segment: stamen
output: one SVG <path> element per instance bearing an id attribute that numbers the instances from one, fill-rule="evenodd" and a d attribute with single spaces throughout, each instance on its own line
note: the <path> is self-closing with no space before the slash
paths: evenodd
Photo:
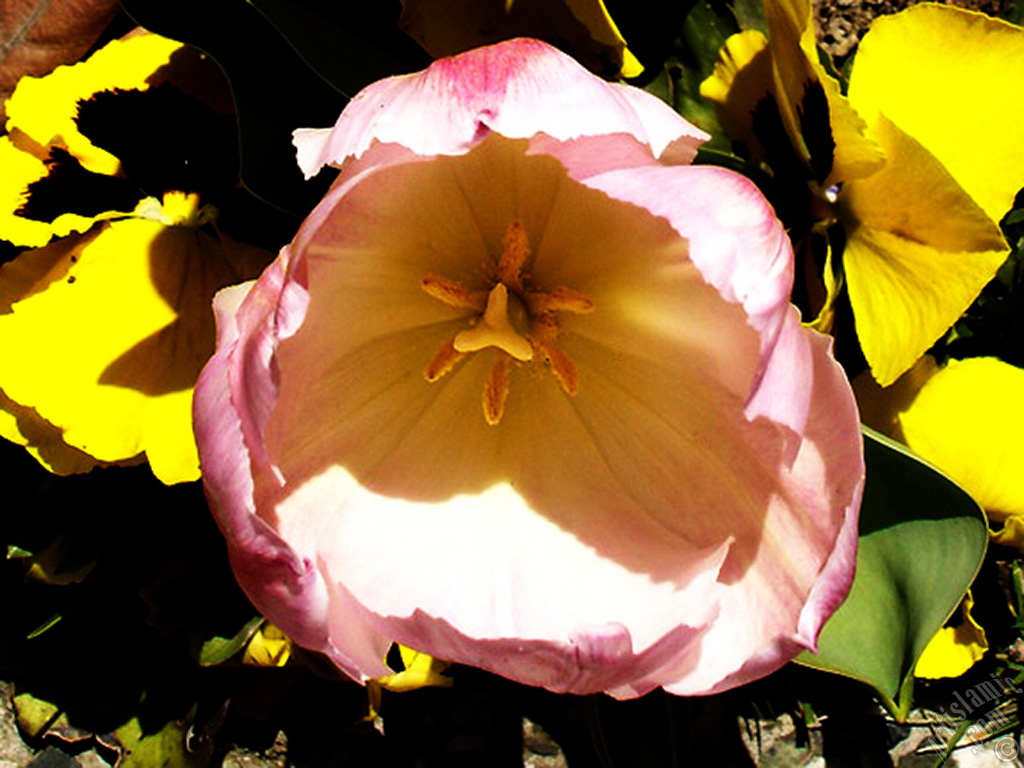
<path id="1" fill-rule="evenodd" d="M 496 263 L 489 260 L 484 271 L 494 287 L 489 291 L 470 291 L 462 282 L 432 273 L 421 278 L 421 287 L 427 294 L 453 308 L 472 310 L 475 316 L 470 327 L 458 333 L 438 350 L 424 372 L 427 382 L 435 382 L 451 371 L 466 354 L 494 347 L 494 361 L 483 390 L 483 409 L 486 422 L 494 427 L 503 417 L 510 388 L 512 358 L 520 361 L 543 360 L 566 394 L 576 396 L 579 386 L 579 373 L 574 361 L 556 344 L 563 328 L 556 313 L 587 314 L 594 311 L 595 304 L 586 294 L 561 285 L 547 292 L 537 289 L 530 275 L 523 274 L 531 251 L 526 231 L 521 221 L 512 221 L 502 239 L 503 250 Z"/>
<path id="2" fill-rule="evenodd" d="M 472 309 L 478 312 L 482 312 L 486 304 L 486 295 L 483 291 L 471 292 L 460 282 L 436 274 L 428 274 L 421 279 L 421 288 L 429 295 L 452 307 Z"/>
<path id="3" fill-rule="evenodd" d="M 560 311 L 576 314 L 586 314 L 594 311 L 594 301 L 582 293 L 566 287 L 557 287 L 548 293 L 540 292 L 527 293 L 525 299 L 527 307 L 531 315 Z"/>
<path id="4" fill-rule="evenodd" d="M 568 394 L 573 396 L 578 392 L 579 379 L 577 367 L 570 357 L 563 352 L 557 345 L 555 340 L 560 331 L 560 326 L 553 316 L 549 314 L 544 314 L 533 318 L 530 329 L 529 338 L 532 344 L 550 366 L 553 374 L 559 382 L 563 390 Z"/>
<path id="5" fill-rule="evenodd" d="M 454 346 L 454 338 L 444 343 L 435 355 L 424 371 L 424 375 L 427 381 L 432 383 L 438 380 L 451 371 L 458 362 L 465 354 L 457 350 Z"/>
<path id="6" fill-rule="evenodd" d="M 488 296 L 486 309 L 477 325 L 456 335 L 453 342 L 454 349 L 464 353 L 477 351 L 492 346 L 499 348 L 518 360 L 525 361 L 532 359 L 532 348 L 528 340 L 517 333 L 509 318 L 509 301 L 508 290 L 503 283 L 498 283 Z"/>
<path id="7" fill-rule="evenodd" d="M 568 356 L 557 346 L 553 340 L 543 339 L 536 343 L 545 359 L 550 365 L 553 373 L 567 395 L 575 396 L 578 390 L 579 380 L 578 371 L 572 359 Z"/>
<path id="8" fill-rule="evenodd" d="M 498 262 L 497 273 L 498 281 L 505 284 L 518 292 L 522 292 L 522 271 L 530 252 L 528 239 L 524 225 L 519 221 L 513 221 L 509 226 L 502 240 L 503 250 Z"/>
<path id="9" fill-rule="evenodd" d="M 489 425 L 494 426 L 499 423 L 504 413 L 505 405 L 510 390 L 509 363 L 509 355 L 497 349 L 495 356 L 495 360 L 483 391 L 483 407 L 485 419 Z"/>

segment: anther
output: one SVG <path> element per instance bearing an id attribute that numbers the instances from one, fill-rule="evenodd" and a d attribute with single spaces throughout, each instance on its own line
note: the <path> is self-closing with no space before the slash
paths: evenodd
<path id="1" fill-rule="evenodd" d="M 485 419 L 489 425 L 494 426 L 499 423 L 504 413 L 505 405 L 510 390 L 509 361 L 509 355 L 500 350 L 496 350 L 494 363 L 489 376 L 485 384 L 483 395 L 483 407 Z"/>
<path id="2" fill-rule="evenodd" d="M 530 315 L 536 315 L 548 312 L 568 312 L 574 314 L 587 314 L 594 310 L 593 300 L 580 292 L 564 287 L 557 287 L 549 292 L 538 292 L 526 293 L 525 302 Z"/>
<path id="3" fill-rule="evenodd" d="M 422 289 L 430 296 L 454 308 L 465 308 L 481 312 L 485 309 L 487 293 L 481 291 L 471 292 L 459 282 L 439 275 L 429 274 L 422 278 L 420 284 Z"/>
<path id="4" fill-rule="evenodd" d="M 497 277 L 499 282 L 503 283 L 518 292 L 522 292 L 522 271 L 530 252 L 528 239 L 524 225 L 518 221 L 513 221 L 509 226 L 502 240 L 503 251 L 499 259 L 497 267 Z"/>
<path id="5" fill-rule="evenodd" d="M 453 339 L 445 342 L 435 355 L 424 371 L 424 375 L 427 381 L 432 383 L 438 380 L 451 371 L 461 358 L 465 356 L 463 352 L 458 351 L 454 346 Z"/>

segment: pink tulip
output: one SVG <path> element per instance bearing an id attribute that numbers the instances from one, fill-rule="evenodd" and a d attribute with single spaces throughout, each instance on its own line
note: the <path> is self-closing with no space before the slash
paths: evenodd
<path id="1" fill-rule="evenodd" d="M 789 297 L 794 267 L 789 241 L 766 201 L 748 180 L 722 168 L 687 165 L 706 136 L 645 91 L 602 81 L 547 44 L 522 38 L 438 61 L 422 73 L 375 82 L 350 102 L 332 130 L 296 132 L 299 162 L 309 176 L 326 163 L 342 169 L 335 184 L 260 280 L 218 294 L 219 346 L 196 387 L 195 422 L 205 485 L 240 582 L 258 609 L 299 644 L 322 652 L 359 682 L 387 674 L 384 658 L 392 642 L 556 691 L 634 697 L 659 686 L 680 695 L 720 691 L 768 674 L 814 643 L 824 622 L 844 599 L 853 577 L 863 466 L 857 408 L 827 338 L 803 327 Z"/>

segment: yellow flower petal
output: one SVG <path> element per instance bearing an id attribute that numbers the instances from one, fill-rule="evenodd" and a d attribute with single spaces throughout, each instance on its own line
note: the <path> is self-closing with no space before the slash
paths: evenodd
<path id="1" fill-rule="evenodd" d="M 264 623 L 251 638 L 245 649 L 242 660 L 245 665 L 265 667 L 284 667 L 290 658 L 292 650 L 292 641 L 279 628 L 272 624 Z"/>
<path id="2" fill-rule="evenodd" d="M 764 6 L 769 35 L 767 39 L 758 31 L 746 31 L 730 37 L 722 48 L 713 74 L 701 84 L 701 95 L 719 104 L 719 118 L 728 133 L 770 162 L 782 159 L 776 147 L 773 156 L 766 156 L 763 144 L 773 137 L 754 138 L 753 133 L 773 130 L 768 126 L 753 126 L 753 113 L 773 99 L 784 130 L 801 161 L 824 188 L 843 180 L 866 176 L 878 169 L 884 161 L 879 148 L 864 135 L 865 124 L 850 107 L 837 82 L 819 63 L 811 15 L 811 4 L 806 0 L 765 0 Z"/>
<path id="3" fill-rule="evenodd" d="M 1001 522 L 1011 516 L 1024 516 L 1024 453 L 1021 449 L 1021 436 L 1024 432 L 1024 370 L 992 358 L 973 358 L 952 362 L 929 379 L 909 408 L 900 415 L 900 423 L 909 446 L 917 453 L 940 468 L 966 489 L 985 508 L 991 521 Z"/>
<path id="4" fill-rule="evenodd" d="M 716 103 L 719 119 L 727 134 L 734 140 L 743 142 L 754 153 L 763 157 L 766 152 L 753 131 L 753 113 L 760 101 L 769 96 L 772 88 L 771 57 L 767 36 L 757 30 L 748 30 L 729 37 L 721 49 L 712 74 L 700 84 L 700 95 Z"/>
<path id="5" fill-rule="evenodd" d="M 1024 183 L 1024 100 L 1006 92 L 1008 84 L 1024 82 L 1024 29 L 971 11 L 924 2 L 895 15 L 877 19 L 860 44 L 850 80 L 849 98 L 856 111 L 871 124 L 883 115 L 936 157 L 989 217 L 997 221 L 1010 209 L 1014 196 Z"/>
<path id="6" fill-rule="evenodd" d="M 376 682 L 380 687 L 395 692 L 402 692 L 425 687 L 450 687 L 454 684 L 452 678 L 440 674 L 450 666 L 449 662 L 438 660 L 427 654 L 403 646 L 399 646 L 400 651 L 405 670 L 395 674 L 378 678 Z"/>
<path id="7" fill-rule="evenodd" d="M 1004 520 L 1002 528 L 996 532 L 990 532 L 990 537 L 991 541 L 1004 546 L 1013 547 L 1024 552 L 1024 512 L 1016 514 L 1011 514 Z"/>
<path id="8" fill-rule="evenodd" d="M 74 65 L 59 67 L 43 78 L 23 77 L 7 104 L 7 127 L 10 132 L 16 128 L 41 147 L 63 147 L 76 157 L 87 170 L 114 175 L 120 167 L 120 161 L 108 152 L 95 146 L 79 132 L 75 123 L 78 101 L 89 98 L 96 92 L 114 89 L 146 89 L 154 71 L 168 62 L 171 56 L 183 44 L 154 35 L 146 34 L 123 40 L 114 40 L 85 61 Z"/>
<path id="9" fill-rule="evenodd" d="M 931 640 L 916 664 L 914 673 L 916 677 L 934 679 L 960 676 L 983 657 L 989 646 L 984 630 L 972 617 L 973 598 L 969 590 L 961 603 L 961 622 L 958 626 L 942 628 Z"/>
<path id="10" fill-rule="evenodd" d="M 764 4 L 773 60 L 776 93 L 785 125 L 794 145 L 817 175 L 826 158 L 822 157 L 831 141 L 831 167 L 826 178 L 820 179 L 824 188 L 843 181 L 868 175 L 878 169 L 883 161 L 880 151 L 864 134 L 864 123 L 848 104 L 837 81 L 826 72 L 819 62 L 810 0 L 765 0 Z M 820 85 L 826 104 L 818 104 L 814 97 L 814 87 Z M 827 103 L 827 112 L 819 112 Z"/>
<path id="11" fill-rule="evenodd" d="M 66 475 L 86 472 L 103 463 L 91 456 L 66 444 L 63 439 L 61 431 L 39 416 L 37 412 L 30 408 L 23 407 L 11 400 L 0 389 L 0 437 L 25 447 L 28 452 L 50 471 L 59 475 Z"/>
<path id="12" fill-rule="evenodd" d="M 839 198 L 848 241 L 842 258 L 859 341 L 873 373 L 883 387 L 892 383 L 918 359 L 969 306 L 1005 259 L 1008 250 L 998 228 L 958 185 L 941 164 L 916 141 L 880 115 L 873 125 L 872 135 L 884 147 L 888 161 L 883 170 L 868 177 L 847 183 Z"/>
<path id="13" fill-rule="evenodd" d="M 0 176 L 0 238 L 18 245 L 29 246 L 41 246 L 47 243 L 51 235 L 48 223 L 23 218 L 14 214 L 26 201 L 28 185 L 44 177 L 48 171 L 42 160 L 15 147 L 7 136 L 0 138 L 0 168 L 4 169 Z"/>
<path id="14" fill-rule="evenodd" d="M 84 233 L 98 221 L 125 216 L 127 212 L 105 212 L 95 216 L 85 216 L 73 213 L 63 213 L 50 222 L 26 218 L 15 214 L 27 200 L 28 186 L 44 177 L 49 173 L 45 163 L 30 152 L 23 151 L 12 137 L 0 137 L 0 167 L 5 170 L 0 176 L 0 238 L 19 246 L 38 247 L 45 245 L 54 237 L 64 237 L 72 233 Z"/>
<path id="15" fill-rule="evenodd" d="M 908 409 L 922 387 L 939 369 L 934 358 L 926 354 L 919 359 L 912 367 L 888 387 L 881 387 L 868 370 L 863 372 L 851 382 L 857 402 L 862 423 L 900 442 L 907 443 L 899 419 L 901 413 Z"/>
<path id="16" fill-rule="evenodd" d="M 32 409 L 61 432 L 64 442 L 104 462 L 123 461 L 145 452 L 158 479 L 170 483 L 196 479 L 199 473 L 191 426 L 191 395 L 196 376 L 213 349 L 214 331 L 210 301 L 216 289 L 252 276 L 269 261 L 269 255 L 186 226 L 169 226 L 153 218 L 137 217 L 101 224 L 85 236 L 77 236 L 69 249 L 64 241 L 23 254 L 0 271 L 0 345 L 5 350 L 0 369 L 0 385 L 13 402 Z"/>
<path id="17" fill-rule="evenodd" d="M 484 45 L 520 36 L 545 39 L 566 47 L 583 65 L 601 74 L 618 74 L 628 78 L 640 75 L 644 68 L 631 52 L 602 0 L 412 0 L 402 0 L 401 27 L 433 57 L 448 56 Z"/>
<path id="18" fill-rule="evenodd" d="M 620 74 L 626 78 L 638 77 L 643 71 L 643 66 L 628 49 L 626 41 L 609 13 L 603 0 L 565 0 L 574 17 L 584 25 L 595 41 L 618 52 L 622 59 Z"/>

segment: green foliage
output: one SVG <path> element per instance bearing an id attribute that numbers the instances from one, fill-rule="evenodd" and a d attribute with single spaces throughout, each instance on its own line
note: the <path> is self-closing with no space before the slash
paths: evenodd
<path id="1" fill-rule="evenodd" d="M 654 80 L 647 86 L 647 90 L 662 98 L 686 119 L 711 135 L 711 139 L 701 150 L 714 152 L 731 158 L 731 145 L 719 123 L 714 105 L 699 95 L 700 83 L 711 74 L 720 49 L 728 37 L 740 30 L 727 5 L 707 0 L 698 0 L 686 17 L 680 34 L 674 43 L 670 54 Z"/>
<path id="2" fill-rule="evenodd" d="M 856 578 L 848 598 L 823 629 L 817 654 L 803 653 L 797 662 L 857 679 L 871 685 L 892 715 L 901 722 L 910 711 L 914 666 L 929 641 L 953 612 L 980 568 L 987 547 L 987 525 L 981 508 L 957 485 L 896 443 L 865 428 L 865 450 L 867 477 L 861 514 Z"/>
<path id="3" fill-rule="evenodd" d="M 211 666 L 222 664 L 243 649 L 256 632 L 264 620 L 261 616 L 256 616 L 248 621 L 237 633 L 230 637 L 215 636 L 205 641 L 200 649 L 198 661 L 203 666 Z"/>

